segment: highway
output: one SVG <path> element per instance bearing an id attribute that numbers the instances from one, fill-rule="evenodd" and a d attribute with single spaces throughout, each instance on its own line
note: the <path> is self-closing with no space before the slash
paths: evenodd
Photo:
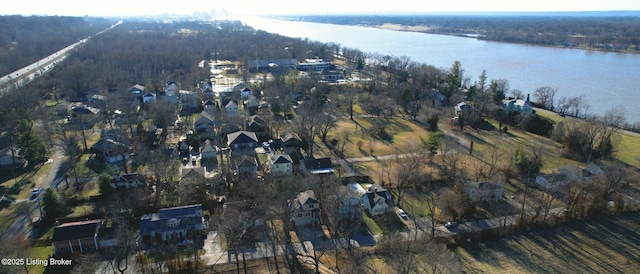
<path id="1" fill-rule="evenodd" d="M 19 88 L 27 84 L 36 78 L 52 70 L 55 66 L 57 64 L 65 59 L 72 51 L 72 50 L 85 44 L 91 37 L 91 35 L 58 51 L 33 63 L 0 78 L 0 96 L 13 89 Z M 96 34 L 96 36 L 101 34 L 120 25 L 124 21 L 120 21 L 106 29 Z"/>

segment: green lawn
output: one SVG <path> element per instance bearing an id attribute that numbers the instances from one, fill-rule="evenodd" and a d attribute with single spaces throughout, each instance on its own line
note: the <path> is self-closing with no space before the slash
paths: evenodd
<path id="1" fill-rule="evenodd" d="M 619 134 L 615 137 L 614 144 L 614 156 L 621 161 L 629 165 L 640 167 L 640 137 L 630 134 L 624 132 Z"/>
<path id="2" fill-rule="evenodd" d="M 374 220 L 366 214 L 363 214 L 362 220 L 364 223 L 368 231 L 371 235 L 378 235 L 382 234 L 383 231 L 382 230 Z"/>

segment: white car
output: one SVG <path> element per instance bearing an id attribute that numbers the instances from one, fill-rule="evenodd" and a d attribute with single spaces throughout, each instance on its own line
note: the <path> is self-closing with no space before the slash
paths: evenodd
<path id="1" fill-rule="evenodd" d="M 404 219 L 406 220 L 408 217 L 407 213 L 402 209 L 398 209 L 398 211 L 397 211 L 399 216 Z"/>
<path id="2" fill-rule="evenodd" d="M 38 197 L 41 192 L 42 189 L 38 187 L 34 188 L 33 188 L 31 196 L 32 200 L 33 199 L 37 197 Z"/>

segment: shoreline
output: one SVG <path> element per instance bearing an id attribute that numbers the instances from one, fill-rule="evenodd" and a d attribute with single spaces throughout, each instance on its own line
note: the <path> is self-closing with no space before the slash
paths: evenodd
<path id="1" fill-rule="evenodd" d="M 581 45 L 573 46 L 542 44 L 538 44 L 522 42 L 523 43 L 513 42 L 509 42 L 487 39 L 482 39 L 477 36 L 476 37 L 462 34 L 433 31 L 433 28 L 428 26 L 422 25 L 412 26 L 389 23 L 384 23 L 381 25 L 377 25 L 357 24 L 354 26 L 373 28 L 396 31 L 415 32 L 420 33 L 453 36 L 474 39 L 493 42 L 523 45 L 544 47 L 566 49 L 575 49 L 579 50 L 612 53 L 625 54 L 638 55 L 640 54 L 640 50 L 631 51 L 625 50 L 624 51 L 618 50 L 608 50 L 604 48 L 596 48 L 580 46 Z"/>

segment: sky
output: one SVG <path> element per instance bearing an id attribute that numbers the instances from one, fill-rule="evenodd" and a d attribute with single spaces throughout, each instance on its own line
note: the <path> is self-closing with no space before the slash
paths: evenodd
<path id="1" fill-rule="evenodd" d="M 142 0 L 14 0 L 2 4 L 0 15 L 11 15 L 16 14 L 27 15 L 94 16 L 124 16 L 174 14 L 192 14 L 196 12 L 211 12 L 215 10 L 219 13 L 223 10 L 233 15 L 271 15 L 294 14 L 334 14 L 357 13 L 398 13 L 445 12 L 487 12 L 506 11 L 510 12 L 519 11 L 529 12 L 542 11 L 589 11 L 640 10 L 640 1 L 636 0 L 439 0 L 435 1 L 411 0 L 325 0 L 314 1 L 292 0 Z"/>

